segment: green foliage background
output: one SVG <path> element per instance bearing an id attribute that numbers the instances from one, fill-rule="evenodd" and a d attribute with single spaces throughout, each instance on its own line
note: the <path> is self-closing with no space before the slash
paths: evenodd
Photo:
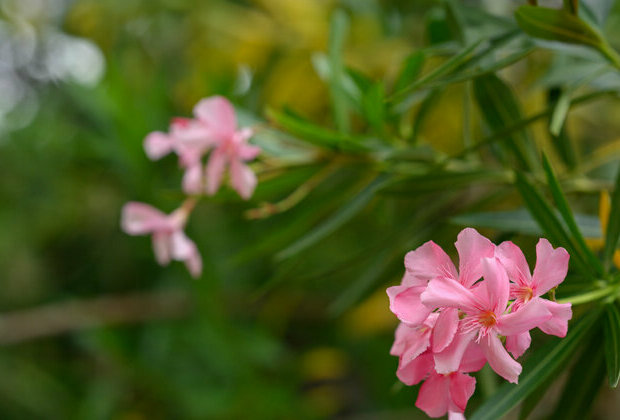
<path id="1" fill-rule="evenodd" d="M 580 415 L 606 418 L 620 406 L 618 398 L 602 380 L 617 373 L 620 323 L 616 304 L 618 275 L 611 262 L 620 229 L 620 189 L 613 195 L 608 229 L 598 221 L 600 191 L 613 191 L 620 153 L 619 72 L 612 51 L 620 45 L 620 3 L 611 1 L 581 1 L 580 16 L 596 32 L 592 37 L 577 24 L 578 39 L 532 40 L 551 36 L 513 17 L 519 1 L 273 0 L 79 0 L 73 1 L 1 0 L 0 42 L 31 58 L 4 62 L 1 76 L 20 89 L 21 99 L 0 107 L 0 311 L 0 417 L 8 419 L 154 419 L 425 418 L 414 406 L 416 388 L 400 387 L 395 376 L 397 360 L 388 354 L 397 320 L 388 310 L 384 288 L 401 280 L 403 255 L 431 238 L 454 255 L 453 242 L 462 226 L 475 226 L 495 241 L 514 240 L 532 257 L 536 239 L 542 235 L 571 252 L 571 274 L 556 296 L 576 299 L 574 333 L 562 342 L 535 333 L 519 388 L 502 388 L 491 372 L 483 370 L 467 412 L 498 419 L 519 402 L 525 415 L 543 398 L 533 417 L 556 416 Z M 199 98 L 223 93 L 236 103 L 244 124 L 257 126 L 255 140 L 266 152 L 253 166 L 261 179 L 255 197 L 244 203 L 230 190 L 200 202 L 187 228 L 205 260 L 205 273 L 194 282 L 180 264 L 157 267 L 147 238 L 125 236 L 119 229 L 120 207 L 129 200 L 145 201 L 169 212 L 181 202 L 181 173 L 173 156 L 151 163 L 142 150 L 143 137 L 152 130 L 165 130 L 171 116 L 188 116 Z M 89 48 L 104 59 L 103 76 L 96 78 L 97 60 L 85 54 L 59 74 L 49 70 L 50 57 L 65 57 L 48 42 L 60 36 L 89 41 Z M 569 381 L 552 383 L 555 376 L 573 366 Z M 105 297 L 110 309 L 98 311 L 92 300 Z M 69 332 L 53 334 L 58 325 L 70 325 Z M 539 2 L 560 9 L 563 2 Z M 571 393 L 585 396 L 578 400 L 565 400 Z M 84 302 L 85 312 L 69 305 Z M 111 313 L 129 313 L 116 320 Z"/>

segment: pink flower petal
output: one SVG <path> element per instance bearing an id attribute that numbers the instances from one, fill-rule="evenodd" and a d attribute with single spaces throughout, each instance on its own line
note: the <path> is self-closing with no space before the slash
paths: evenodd
<path id="1" fill-rule="evenodd" d="M 463 413 L 465 411 L 467 403 L 475 391 L 476 379 L 470 376 L 459 372 L 456 372 L 450 375 L 450 384 L 449 388 L 450 396 L 450 403 L 449 410 L 452 412 L 459 412 Z"/>
<path id="2" fill-rule="evenodd" d="M 505 268 L 511 281 L 523 287 L 531 287 L 532 281 L 529 266 L 521 249 L 512 242 L 507 241 L 500 244 L 497 248 L 497 257 Z"/>
<path id="3" fill-rule="evenodd" d="M 253 171 L 245 164 L 238 160 L 233 160 L 231 164 L 230 171 L 231 176 L 230 181 L 232 186 L 239 194 L 243 199 L 248 200 L 252 195 L 257 184 L 257 178 Z"/>
<path id="4" fill-rule="evenodd" d="M 502 314 L 506 308 L 509 296 L 510 288 L 510 284 L 505 269 L 496 258 L 484 258 L 481 263 L 484 280 L 478 289 L 477 295 L 482 298 L 486 291 L 486 296 L 485 309 L 491 309 L 497 314 Z"/>
<path id="5" fill-rule="evenodd" d="M 475 331 L 465 332 L 457 331 L 452 341 L 448 347 L 441 352 L 434 354 L 435 366 L 436 373 L 445 374 L 457 371 L 463 359 L 465 353 L 473 339 L 476 333 Z"/>
<path id="6" fill-rule="evenodd" d="M 561 337 L 565 337 L 567 332 L 568 322 L 572 317 L 571 303 L 561 304 L 544 299 L 538 299 L 543 303 L 545 307 L 553 316 L 548 320 L 539 325 L 540 329 L 547 334 L 555 335 Z"/>
<path id="7" fill-rule="evenodd" d="M 193 278 L 199 278 L 202 272 L 202 259 L 196 247 L 193 252 L 184 261 L 187 268 Z"/>
<path id="8" fill-rule="evenodd" d="M 431 310 L 420 302 L 420 294 L 425 290 L 425 286 L 419 287 L 394 286 L 387 289 L 387 293 L 390 301 L 390 310 L 403 322 L 413 325 L 419 325 L 423 323 L 431 312 Z"/>
<path id="9" fill-rule="evenodd" d="M 531 342 L 531 336 L 529 332 L 523 332 L 523 333 L 506 337 L 506 348 L 512 355 L 516 359 L 520 357 L 530 346 Z"/>
<path id="10" fill-rule="evenodd" d="M 152 236 L 152 240 L 153 250 L 157 261 L 160 265 L 165 266 L 170 262 L 172 253 L 170 239 L 170 235 L 166 233 L 155 232 Z"/>
<path id="11" fill-rule="evenodd" d="M 455 243 L 459 256 L 459 281 L 467 287 L 471 287 L 476 281 L 482 277 L 482 270 L 480 264 L 483 258 L 490 258 L 494 256 L 495 245 L 488 239 L 481 235 L 474 228 L 465 228 L 459 234 Z"/>
<path id="12" fill-rule="evenodd" d="M 410 386 L 418 383 L 428 376 L 433 371 L 433 357 L 430 352 L 426 352 L 405 364 L 400 363 L 396 373 L 399 380 L 405 384 Z"/>
<path id="13" fill-rule="evenodd" d="M 565 249 L 561 247 L 554 249 L 546 239 L 541 238 L 536 247 L 537 260 L 532 279 L 535 287 L 536 296 L 540 296 L 559 284 L 565 279 L 568 269 L 569 255 Z"/>
<path id="14" fill-rule="evenodd" d="M 443 375 L 431 374 L 427 380 L 423 384 L 420 388 L 418 396 L 415 405 L 429 416 L 432 417 L 439 417 L 445 415 L 448 411 L 450 395 L 450 380 L 448 376 Z"/>
<path id="15" fill-rule="evenodd" d="M 483 368 L 487 361 L 483 351 L 479 344 L 474 341 L 471 341 L 465 351 L 458 369 L 458 371 L 467 373 L 468 372 L 477 372 Z"/>
<path id="16" fill-rule="evenodd" d="M 183 190 L 187 194 L 200 194 L 203 190 L 203 174 L 202 165 L 198 162 L 186 169 L 182 182 Z"/>
<path id="17" fill-rule="evenodd" d="M 173 150 L 174 142 L 173 138 L 167 134 L 162 132 L 152 132 L 145 138 L 143 146 L 146 153 L 150 160 L 157 160 L 168 154 Z"/>
<path id="18" fill-rule="evenodd" d="M 505 379 L 513 383 L 517 383 L 522 369 L 521 365 L 510 357 L 510 356 L 503 346 L 498 336 L 493 334 L 489 334 L 481 339 L 481 346 L 490 365 L 493 370 Z"/>
<path id="19" fill-rule="evenodd" d="M 406 270 L 417 278 L 424 281 L 429 281 L 434 278 L 439 276 L 457 279 L 457 274 L 454 265 L 447 254 L 436 244 L 432 241 L 429 241 L 417 248 L 416 250 L 408 252 L 405 257 L 405 264 Z"/>
<path id="20" fill-rule="evenodd" d="M 193 241 L 187 237 L 183 231 L 177 229 L 170 237 L 170 246 L 172 258 L 179 261 L 184 261 L 189 258 L 195 253 L 196 247 Z"/>
<path id="21" fill-rule="evenodd" d="M 144 235 L 159 230 L 164 230 L 168 228 L 167 215 L 152 206 L 138 202 L 129 202 L 123 206 L 121 213 L 121 227 L 124 232 L 131 235 Z"/>
<path id="22" fill-rule="evenodd" d="M 468 289 L 457 281 L 449 278 L 440 277 L 430 281 L 427 288 L 421 295 L 421 300 L 423 304 L 430 308 L 443 308 L 448 307 L 462 309 L 469 313 L 478 311 L 484 308 L 483 302 Z"/>
<path id="23" fill-rule="evenodd" d="M 207 193 L 211 195 L 215 194 L 220 187 L 227 161 L 227 157 L 222 149 L 220 147 L 211 153 L 208 161 L 206 170 L 207 184 Z"/>
<path id="24" fill-rule="evenodd" d="M 448 411 L 448 420 L 466 420 L 466 419 L 463 413 Z"/>
<path id="25" fill-rule="evenodd" d="M 252 160 L 256 158 L 261 152 L 261 148 L 259 146 L 243 144 L 239 146 L 238 155 L 239 159 L 246 161 Z"/>
<path id="26" fill-rule="evenodd" d="M 450 308 L 445 308 L 440 313 L 432 333 L 432 350 L 436 353 L 440 352 L 446 348 L 452 341 L 459 325 L 459 316 L 458 309 Z"/>
<path id="27" fill-rule="evenodd" d="M 533 299 L 525 304 L 521 305 L 517 311 L 499 316 L 497 320 L 497 331 L 502 335 L 508 336 L 520 334 L 528 331 L 542 324 L 547 321 L 552 317 L 551 313 L 542 302 L 542 299 Z"/>
<path id="28" fill-rule="evenodd" d="M 235 112 L 231 103 L 225 98 L 221 96 L 214 96 L 201 100 L 194 108 L 194 115 L 210 129 L 214 137 L 221 141 L 234 135 L 237 125 Z"/>

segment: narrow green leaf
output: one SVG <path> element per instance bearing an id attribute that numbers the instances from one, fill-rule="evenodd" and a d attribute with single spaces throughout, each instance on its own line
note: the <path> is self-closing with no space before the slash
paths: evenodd
<path id="1" fill-rule="evenodd" d="M 452 0 L 445 0 L 446 15 L 446 19 L 449 26 L 453 33 L 455 38 L 463 45 L 467 45 L 467 35 L 465 21 L 461 8 L 462 8 L 462 4 L 460 1 Z"/>
<path id="2" fill-rule="evenodd" d="M 394 87 L 394 91 L 398 92 L 406 88 L 407 86 L 412 84 L 416 80 L 420 73 L 424 64 L 426 55 L 425 55 L 424 51 L 419 50 L 408 56 L 405 60 Z"/>
<path id="3" fill-rule="evenodd" d="M 511 124 L 522 119 L 522 113 L 520 107 L 514 94 L 510 87 L 494 74 L 490 74 L 475 79 L 473 84 L 475 97 L 482 115 L 487 124 L 496 132 Z M 525 131 L 521 130 L 513 133 L 506 138 L 506 142 L 521 167 L 532 169 L 537 167 L 537 158 L 533 143 Z"/>
<path id="4" fill-rule="evenodd" d="M 571 262 L 580 271 L 583 276 L 592 280 L 596 279 L 592 271 L 582 258 L 580 253 L 576 250 L 571 241 L 569 236 L 558 218 L 551 207 L 539 191 L 521 174 L 517 173 L 516 183 L 515 184 L 532 215 L 537 221 L 542 230 L 545 232 L 549 240 L 557 246 L 563 246 L 569 253 L 571 257 Z"/>
<path id="5" fill-rule="evenodd" d="M 330 32 L 328 44 L 328 54 L 331 72 L 330 84 L 329 84 L 335 123 L 338 131 L 345 133 L 350 132 L 350 110 L 347 100 L 345 96 L 346 92 L 343 85 L 345 73 L 345 68 L 342 60 L 345 41 L 349 26 L 349 19 L 346 13 L 342 9 L 337 9 L 332 16 L 330 24 Z"/>
<path id="6" fill-rule="evenodd" d="M 605 268 L 609 271 L 613 257 L 615 251 L 618 243 L 618 239 L 620 235 L 620 169 L 619 167 L 616 179 L 613 193 L 611 199 L 611 206 L 605 239 L 605 245 L 603 255 L 603 263 Z"/>
<path id="7" fill-rule="evenodd" d="M 605 311 L 604 336 L 605 352 L 608 380 L 609 384 L 612 388 L 616 388 L 620 379 L 620 313 L 617 307 L 614 303 L 606 304 Z"/>
<path id="8" fill-rule="evenodd" d="M 578 13 L 578 0 L 564 0 L 564 9 L 573 15 L 577 15 Z"/>
<path id="9" fill-rule="evenodd" d="M 570 108 L 570 93 L 564 89 L 560 95 L 555 105 L 551 119 L 549 130 L 553 136 L 558 136 L 564 124 L 567 115 Z"/>
<path id="10" fill-rule="evenodd" d="M 362 101 L 365 118 L 376 134 L 381 135 L 384 131 L 384 127 L 386 115 L 385 104 L 385 94 L 384 87 L 382 82 L 378 82 L 373 84 L 364 92 Z"/>
<path id="11" fill-rule="evenodd" d="M 304 236 L 280 252 L 275 256 L 276 260 L 282 260 L 297 254 L 315 244 L 332 233 L 364 209 L 380 188 L 385 186 L 390 179 L 389 175 L 382 174 L 377 177 L 358 194 L 351 200 L 328 219 Z"/>
<path id="12" fill-rule="evenodd" d="M 266 115 L 280 126 L 294 135 L 298 136 L 310 143 L 323 147 L 336 150 L 356 151 L 360 152 L 370 150 L 362 144 L 358 138 L 328 129 L 313 123 L 297 115 L 287 112 L 279 112 L 269 108 Z"/>
<path id="13" fill-rule="evenodd" d="M 579 358 L 571 370 L 562 394 L 558 402 L 554 413 L 551 418 L 553 420 L 580 420 L 590 418 L 590 411 L 595 398 L 601 387 L 605 373 L 605 364 L 598 325 L 593 326 L 594 333 L 590 341 L 584 347 Z"/>
<path id="14" fill-rule="evenodd" d="M 600 34 L 583 21 L 576 16 L 564 10 L 525 5 L 518 8 L 515 13 L 515 17 L 519 26 L 528 34 L 537 38 L 554 41 L 592 46 L 597 48 L 603 43 Z"/>
<path id="15" fill-rule="evenodd" d="M 520 376 L 518 385 L 507 383 L 501 386 L 498 392 L 479 407 L 469 420 L 496 420 L 501 418 L 525 398 L 535 391 L 540 390 L 540 386 L 545 384 L 548 379 L 556 375 L 565 365 L 567 361 L 592 330 L 592 326 L 600 318 L 600 310 L 593 310 L 569 328 L 569 332 L 565 338 L 552 338 L 549 343 L 540 349 L 533 355 L 527 359 L 523 366 L 523 371 Z"/>
<path id="16" fill-rule="evenodd" d="M 511 178 L 510 173 L 503 171 L 477 170 L 470 171 L 440 172 L 435 172 L 431 174 L 418 174 L 399 178 L 391 183 L 385 190 L 388 194 L 396 192 L 405 193 L 451 190 L 470 187 L 472 183 L 480 183 L 505 184 L 511 182 Z"/>
<path id="17" fill-rule="evenodd" d="M 434 89 L 429 92 L 420 105 L 417 111 L 413 124 L 413 128 L 411 136 L 414 142 L 418 141 L 419 134 L 427 117 L 434 106 L 439 100 L 441 96 L 445 89 Z"/>
<path id="18" fill-rule="evenodd" d="M 558 210 L 576 243 L 574 248 L 581 252 L 582 256 L 596 272 L 599 277 L 604 276 L 604 270 L 599 260 L 586 243 L 582 234 L 576 222 L 571 209 L 562 191 L 558 181 L 548 160 L 547 156 L 543 152 L 543 166 L 551 192 Z"/>
<path id="19" fill-rule="evenodd" d="M 494 212 L 485 212 L 465 214 L 457 216 L 451 219 L 452 223 L 463 226 L 495 229 L 501 232 L 513 232 L 527 235 L 538 236 L 542 236 L 544 233 L 537 222 L 528 211 L 524 209 L 518 210 Z M 580 214 L 576 214 L 575 219 L 579 230 L 588 238 L 602 238 L 600 223 L 598 217 Z"/>

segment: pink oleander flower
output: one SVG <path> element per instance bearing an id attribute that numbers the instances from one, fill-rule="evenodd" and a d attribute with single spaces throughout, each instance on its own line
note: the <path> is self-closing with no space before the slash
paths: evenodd
<path id="1" fill-rule="evenodd" d="M 191 200 L 175 211 L 168 215 L 149 205 L 138 202 L 129 202 L 122 208 L 121 224 L 122 230 L 131 235 L 142 235 L 151 234 L 154 253 L 159 264 L 166 265 L 172 260 L 183 261 L 193 277 L 198 278 L 202 271 L 202 260 L 194 242 L 187 237 L 183 231 L 190 211 L 194 204 Z"/>
<path id="2" fill-rule="evenodd" d="M 448 307 L 460 309 L 465 315 L 459 322 L 459 332 L 453 341 L 440 358 L 435 358 L 436 370 L 440 373 L 452 372 L 459 365 L 464 350 L 470 341 L 475 339 L 480 345 L 491 367 L 501 376 L 515 384 L 521 371 L 521 365 L 510 357 L 498 336 L 512 336 L 524 333 L 550 319 L 552 315 L 539 301 L 533 300 L 523 305 L 515 312 L 508 311 L 510 285 L 505 269 L 496 258 L 483 258 L 482 265 L 484 281 L 470 290 L 451 278 L 441 277 L 432 280 L 421 297 L 423 303 L 432 307 Z"/>
<path id="3" fill-rule="evenodd" d="M 257 185 L 257 179 L 245 162 L 254 159 L 260 152 L 260 148 L 247 143 L 253 132 L 247 128 L 238 130 L 234 107 L 225 97 L 214 96 L 202 100 L 195 106 L 193 112 L 195 119 L 181 118 L 173 118 L 169 133 L 155 132 L 148 135 L 144 142 L 145 150 L 150 159 L 158 159 L 172 152 L 178 154 L 180 166 L 184 168 L 183 189 L 187 194 L 199 194 L 206 189 L 208 194 L 215 194 L 220 186 L 226 166 L 230 166 L 230 183 L 243 199 L 249 199 Z M 214 148 L 207 164 L 205 183 L 202 158 Z"/>
<path id="4" fill-rule="evenodd" d="M 467 288 L 471 287 L 482 275 L 480 264 L 483 257 L 493 257 L 495 250 L 495 245 L 472 228 L 467 228 L 459 233 L 455 246 L 459 255 L 459 270 L 457 271 L 449 256 L 436 244 L 431 240 L 415 250 L 408 253 L 405 258 L 405 274 L 400 285 L 388 288 L 387 293 L 390 300 L 390 310 L 403 322 L 413 325 L 421 324 L 435 308 L 422 303 L 420 297 L 426 288 L 429 281 L 438 277 L 450 278 Z M 459 320 L 458 309 L 447 308 L 439 312 L 439 317 L 437 321 L 438 327 L 434 329 L 433 351 L 438 352 L 446 348 L 451 342 L 456 332 Z"/>

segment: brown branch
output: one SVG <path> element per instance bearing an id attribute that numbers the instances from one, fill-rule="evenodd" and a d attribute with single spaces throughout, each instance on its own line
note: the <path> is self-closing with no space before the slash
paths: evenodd
<path id="1" fill-rule="evenodd" d="M 126 294 L 128 295 L 102 297 L 89 300 L 76 300 L 45 305 L 31 309 L 21 310 L 0 315 L 0 345 L 13 344 L 39 338 L 62 334 L 85 329 L 111 325 L 143 322 L 155 319 L 179 318 L 187 315 L 192 305 L 190 297 L 187 293 L 179 290 L 171 290 L 155 292 Z"/>

